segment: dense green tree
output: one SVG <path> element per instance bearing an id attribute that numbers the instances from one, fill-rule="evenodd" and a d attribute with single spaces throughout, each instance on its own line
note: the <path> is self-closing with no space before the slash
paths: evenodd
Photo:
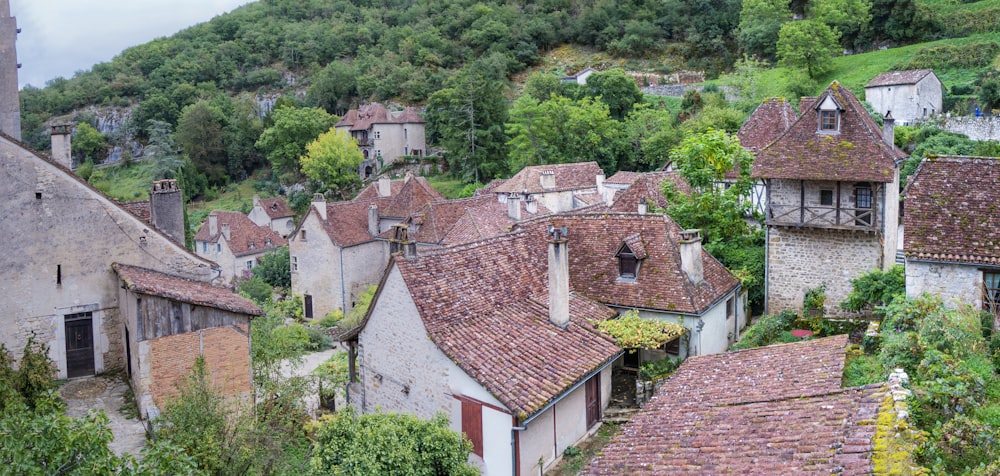
<path id="1" fill-rule="evenodd" d="M 858 42 L 861 38 L 865 29 L 869 28 L 872 17 L 871 12 L 871 2 L 867 0 L 811 0 L 808 6 L 808 15 L 810 19 L 816 20 L 824 23 L 840 34 L 839 38 L 841 46 L 851 49 L 862 46 Z"/>
<path id="2" fill-rule="evenodd" d="M 260 118 L 259 106 L 251 97 L 241 97 L 231 101 L 232 105 L 223 131 L 223 140 L 226 150 L 227 163 L 226 168 L 228 174 L 235 179 L 245 178 L 251 172 L 262 167 L 265 163 L 260 151 L 254 146 L 263 131 L 263 124 Z"/>
<path id="3" fill-rule="evenodd" d="M 562 87 L 561 79 L 556 74 L 541 72 L 534 72 L 528 76 L 524 87 L 523 94 L 530 96 L 538 101 L 546 101 L 553 95 L 561 95 Z"/>
<path id="4" fill-rule="evenodd" d="M 307 91 L 307 97 L 311 103 L 333 113 L 340 115 L 344 114 L 351 106 L 352 99 L 356 97 L 356 77 L 357 73 L 350 62 L 344 61 L 333 61 L 328 64 L 318 73 L 313 78 L 312 83 Z"/>
<path id="5" fill-rule="evenodd" d="M 80 164 L 87 161 L 96 162 L 100 162 L 108 146 L 107 139 L 103 134 L 86 122 L 77 123 L 73 136 L 72 143 L 73 154 Z"/>
<path id="6" fill-rule="evenodd" d="M 271 252 L 260 258 L 258 265 L 253 270 L 253 274 L 260 277 L 273 287 L 290 288 L 291 284 L 289 248 L 286 245 Z"/>
<path id="7" fill-rule="evenodd" d="M 273 124 L 262 132 L 256 144 L 257 148 L 264 154 L 271 163 L 273 170 L 281 176 L 295 178 L 299 173 L 299 164 L 298 159 L 305 154 L 306 145 L 313 141 L 323 133 L 328 131 L 336 122 L 336 117 L 319 108 L 280 107 L 272 112 Z"/>
<path id="8" fill-rule="evenodd" d="M 155 120 L 150 122 L 148 129 L 149 143 L 145 149 L 145 155 L 152 163 L 152 180 L 177 178 L 185 164 L 179 154 L 175 143 L 170 124 Z"/>
<path id="9" fill-rule="evenodd" d="M 461 434 L 450 429 L 447 417 L 442 414 L 430 420 L 422 420 L 413 415 L 380 413 L 357 415 L 350 406 L 333 415 L 321 417 L 315 428 L 313 452 L 309 462 L 311 474 L 334 474 L 355 475 L 388 474 L 431 475 L 443 474 L 454 475 L 473 475 L 479 472 L 467 463 L 468 456 L 472 448 L 468 440 L 463 439 Z"/>
<path id="10" fill-rule="evenodd" d="M 642 102 L 643 96 L 634 78 L 626 74 L 624 70 L 619 68 L 614 68 L 606 71 L 594 73 L 587 78 L 586 88 L 590 97 L 597 97 L 608 106 L 611 117 L 617 120 L 623 120 L 636 104 Z"/>
<path id="11" fill-rule="evenodd" d="M 222 111 L 205 101 L 200 101 L 184 108 L 179 119 L 175 135 L 176 143 L 192 161 L 200 172 L 205 174 L 211 185 L 220 185 L 228 182 L 226 149 L 224 141 L 224 129 L 226 125 L 226 119 Z"/>
<path id="12" fill-rule="evenodd" d="M 345 131 L 331 130 L 320 135 L 306 146 L 306 154 L 300 158 L 302 172 L 309 178 L 322 184 L 324 189 L 334 191 L 343 199 L 349 199 L 360 185 L 361 181 L 358 169 L 364 158 L 358 147 L 357 142 Z"/>
<path id="13" fill-rule="evenodd" d="M 663 109 L 655 109 L 639 104 L 628 116 L 624 124 L 627 145 L 631 149 L 628 162 L 621 164 L 620 170 L 629 170 L 650 171 L 658 169 L 667 163 L 669 151 L 679 144 L 683 134 L 677 126 L 677 117 L 671 111 Z"/>
<path id="14" fill-rule="evenodd" d="M 736 33 L 739 44 L 744 53 L 772 62 L 776 60 L 776 45 L 778 41 L 781 26 L 792 19 L 792 13 L 789 7 L 789 0 L 744 0 L 740 14 L 740 23 Z"/>
<path id="15" fill-rule="evenodd" d="M 840 34 L 824 23 L 817 20 L 802 20 L 784 23 L 780 31 L 777 46 L 777 55 L 779 59 L 779 65 L 787 67 L 805 69 L 810 78 L 815 78 L 831 69 L 831 58 L 837 54 L 840 48 L 838 42 Z"/>
<path id="16" fill-rule="evenodd" d="M 594 99 L 587 98 L 577 101 L 562 96 L 554 96 L 540 103 L 532 97 L 525 95 L 518 99 L 511 109 L 506 131 L 510 139 L 508 143 L 509 153 L 509 171 L 515 172 L 526 166 L 595 160 L 609 168 L 616 168 L 613 146 L 620 138 L 622 125 L 610 118 L 607 105 Z"/>
<path id="17" fill-rule="evenodd" d="M 429 139 L 438 142 L 445 150 L 451 174 L 470 181 L 481 182 L 506 172 L 505 163 L 507 138 L 504 132 L 504 124 L 507 119 L 507 105 L 504 97 L 505 83 L 498 79 L 506 76 L 506 60 L 501 56 L 491 55 L 465 67 L 447 82 L 447 87 L 432 94 L 428 102 L 426 117 Z"/>

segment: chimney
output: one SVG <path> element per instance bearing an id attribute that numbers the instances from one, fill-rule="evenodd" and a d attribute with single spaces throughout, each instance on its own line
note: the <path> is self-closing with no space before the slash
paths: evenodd
<path id="1" fill-rule="evenodd" d="M 569 278 L 567 248 L 566 227 L 558 227 L 549 226 L 548 232 L 550 237 L 548 248 L 548 270 L 549 318 L 551 323 L 561 328 L 565 328 L 569 321 Z"/>
<path id="2" fill-rule="evenodd" d="M 312 206 L 316 209 L 319 216 L 323 221 L 327 221 L 327 210 L 325 198 L 323 194 L 317 193 L 313 195 Z"/>
<path id="3" fill-rule="evenodd" d="M 528 213 L 534 214 L 538 213 L 537 203 L 529 193 L 524 196 L 525 204 L 525 208 Z"/>
<path id="4" fill-rule="evenodd" d="M 70 124 L 60 124 L 51 126 L 51 159 L 67 168 L 72 168 L 71 143 L 71 134 L 73 126 Z"/>
<path id="5" fill-rule="evenodd" d="M 393 236 L 389 241 L 390 245 L 390 254 L 402 253 L 402 256 L 406 258 L 414 258 L 417 256 L 416 243 L 410 240 L 408 236 L 408 225 L 401 223 L 397 223 L 392 226 L 394 231 Z"/>
<path id="6" fill-rule="evenodd" d="M 218 234 L 218 217 L 214 212 L 209 214 L 208 220 L 209 234 L 211 238 L 215 238 Z"/>
<path id="7" fill-rule="evenodd" d="M 681 260 L 681 265 L 683 270 L 694 284 L 698 284 L 704 281 L 702 254 L 701 234 L 699 229 L 689 229 L 681 232 L 679 243 L 679 248 Z"/>
<path id="8" fill-rule="evenodd" d="M 260 199 L 259 195 L 255 194 L 254 194 L 252 198 L 252 205 L 253 207 L 257 207 L 260 206 Z"/>
<path id="9" fill-rule="evenodd" d="M 150 196 L 150 221 L 153 226 L 173 239 L 177 243 L 183 244 L 185 240 L 183 201 L 183 195 L 175 179 L 153 181 Z"/>
<path id="10" fill-rule="evenodd" d="M 883 119 L 883 139 L 890 147 L 894 146 L 894 119 L 891 115 L 891 111 L 887 111 L 887 112 Z"/>
<path id="11" fill-rule="evenodd" d="M 379 197 L 387 197 L 391 196 L 391 181 L 387 176 L 383 176 L 378 179 L 377 189 Z"/>
<path id="12" fill-rule="evenodd" d="M 230 224 L 228 223 L 223 223 L 221 226 L 221 230 L 223 238 L 228 241 L 231 239 L 231 233 Z"/>
<path id="13" fill-rule="evenodd" d="M 604 195 L 604 182 L 606 177 L 603 173 L 596 175 L 596 186 L 598 194 L 602 196 Z"/>
<path id="14" fill-rule="evenodd" d="M 21 140 L 21 119 L 18 86 L 18 69 L 20 65 L 17 60 L 16 47 L 16 40 L 19 29 L 15 18 L 10 15 L 9 0 L 1 0 L 0 5 L 0 131 L 19 141 Z"/>
<path id="15" fill-rule="evenodd" d="M 554 189 L 556 186 L 555 179 L 555 175 L 554 171 L 542 171 L 540 177 L 540 184 L 543 189 Z"/>
<path id="16" fill-rule="evenodd" d="M 373 203 L 369 206 L 368 213 L 368 231 L 370 235 L 375 236 L 379 234 L 379 216 L 378 209 L 377 205 Z"/>
<path id="17" fill-rule="evenodd" d="M 521 221 L 521 213 L 520 198 L 517 193 L 512 193 L 508 195 L 507 202 L 508 214 L 509 218 L 517 221 Z"/>
<path id="18" fill-rule="evenodd" d="M 645 198 L 639 200 L 638 207 L 638 214 L 643 215 L 647 214 L 648 210 L 648 206 L 647 201 Z"/>

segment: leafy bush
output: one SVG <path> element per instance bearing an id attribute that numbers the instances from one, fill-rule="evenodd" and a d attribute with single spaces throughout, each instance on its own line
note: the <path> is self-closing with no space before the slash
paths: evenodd
<path id="1" fill-rule="evenodd" d="M 803 310 L 818 310 L 822 311 L 824 308 L 827 296 L 826 295 L 826 283 L 822 283 L 821 285 L 807 290 L 804 296 L 803 305 Z"/>
<path id="2" fill-rule="evenodd" d="M 314 321 L 314 325 L 326 328 L 331 328 L 337 326 L 344 317 L 342 310 L 336 309 L 329 312 L 322 318 L 315 322 Z"/>
<path id="3" fill-rule="evenodd" d="M 930 349 L 934 349 L 962 360 L 975 353 L 981 353 L 985 351 L 978 313 L 970 309 L 958 310 L 960 311 L 930 313 L 921 320 L 918 327 L 918 334 L 922 345 Z"/>
<path id="4" fill-rule="evenodd" d="M 652 349 L 660 347 L 669 342 L 686 334 L 687 330 L 684 326 L 671 322 L 654 319 L 646 319 L 639 316 L 637 310 L 630 310 L 618 318 L 597 322 L 597 328 L 615 339 L 617 345 L 622 348 L 639 349 Z"/>
<path id="5" fill-rule="evenodd" d="M 798 317 L 796 313 L 787 310 L 775 315 L 770 315 L 762 316 L 755 324 L 748 328 L 741 339 L 731 348 L 734 350 L 745 349 L 768 345 L 781 339 L 782 332 L 791 330 L 793 324 Z"/>
<path id="6" fill-rule="evenodd" d="M 308 338 L 308 349 L 311 351 L 318 351 L 328 349 L 333 346 L 333 341 L 331 336 L 326 328 L 311 326 L 302 326 L 305 328 Z"/>
<path id="7" fill-rule="evenodd" d="M 238 287 L 238 293 L 260 305 L 263 306 L 271 300 L 273 292 L 273 288 L 266 282 L 258 276 L 255 275 L 248 279 L 239 282 Z"/>
<path id="8" fill-rule="evenodd" d="M 852 346 L 848 351 L 847 361 L 844 368 L 843 375 L 843 385 L 846 387 L 852 387 L 882 382 L 886 380 L 887 372 L 876 357 L 863 354 L 856 346 Z"/>
<path id="9" fill-rule="evenodd" d="M 930 349 L 926 353 L 917 370 L 918 384 L 913 389 L 922 402 L 922 413 L 914 415 L 921 424 L 928 425 L 934 422 L 944 422 L 956 415 L 970 412 L 985 394 L 985 381 L 962 361 L 936 350 Z"/>
<path id="10" fill-rule="evenodd" d="M 858 312 L 866 309 L 878 312 L 880 307 L 889 304 L 896 296 L 905 295 L 905 275 L 903 266 L 895 265 L 888 271 L 874 270 L 851 280 L 852 290 L 845 300 L 839 304 L 842 309 Z"/>
<path id="11" fill-rule="evenodd" d="M 259 259 L 259 264 L 253 270 L 254 276 L 258 276 L 264 281 L 272 287 L 289 288 L 291 285 L 290 262 L 289 248 L 286 246 L 282 246 L 268 253 Z"/>
<path id="12" fill-rule="evenodd" d="M 953 418 L 932 433 L 930 444 L 922 456 L 927 461 L 933 461 L 933 468 L 941 474 L 961 474 L 969 468 L 974 468 L 981 465 L 984 467 L 996 460 L 996 456 L 1000 450 L 1000 432 L 978 420 L 961 415 Z"/>
<path id="13" fill-rule="evenodd" d="M 640 366 L 639 374 L 641 379 L 647 381 L 653 381 L 662 379 L 671 375 L 681 364 L 683 360 L 667 357 L 661 360 L 643 362 Z"/>
<path id="14" fill-rule="evenodd" d="M 924 350 L 919 341 L 916 332 L 883 331 L 878 359 L 884 368 L 889 369 L 902 368 L 910 375 L 915 375 L 916 370 L 924 356 Z"/>

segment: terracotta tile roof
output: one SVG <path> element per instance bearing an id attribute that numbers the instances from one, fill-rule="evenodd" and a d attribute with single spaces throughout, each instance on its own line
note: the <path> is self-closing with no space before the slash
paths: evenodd
<path id="1" fill-rule="evenodd" d="M 584 207 L 594 205 L 606 203 L 603 196 L 595 191 L 591 193 L 575 193 L 573 196 L 574 208 Z"/>
<path id="2" fill-rule="evenodd" d="M 638 174 L 627 189 L 617 193 L 609 210 L 616 212 L 631 213 L 636 212 L 640 200 L 652 201 L 655 206 L 661 208 L 665 208 L 670 205 L 662 191 L 662 184 L 669 179 L 674 185 L 676 190 L 685 194 L 690 194 L 692 190 L 689 184 L 679 173 L 673 171 L 669 172 L 653 172 Z"/>
<path id="3" fill-rule="evenodd" d="M 500 235 L 508 232 L 516 221 L 508 216 L 508 203 L 499 203 L 495 195 L 482 195 L 467 198 L 434 202 L 427 205 L 420 211 L 409 218 L 408 222 L 417 225 L 417 231 L 410 234 L 410 238 L 418 243 L 448 245 L 472 242 Z M 527 205 L 522 199 L 519 204 L 523 220 L 551 213 L 542 205 L 536 202 L 536 213 L 529 213 Z"/>
<path id="4" fill-rule="evenodd" d="M 323 224 L 324 229 L 334 244 L 343 247 L 356 245 L 376 239 L 368 232 L 368 212 L 370 205 L 375 204 L 381 217 L 405 219 L 417 213 L 425 206 L 431 203 L 444 200 L 443 196 L 431 187 L 424 177 L 411 177 L 404 179 L 391 181 L 391 197 L 378 197 L 377 182 L 372 183 L 353 200 L 344 202 L 327 202 L 327 219 Z M 392 230 L 388 230 L 379 236 L 383 238 L 392 237 Z"/>
<path id="5" fill-rule="evenodd" d="M 870 456 L 878 409 L 887 388 L 881 385 L 841 389 L 847 335 L 843 335 L 805 342 L 777 345 L 721 354 L 691 357 L 682 364 L 641 412 L 636 415 L 590 464 L 588 474 L 687 475 L 718 474 L 872 474 Z"/>
<path id="6" fill-rule="evenodd" d="M 882 73 L 877 76 L 864 86 L 866 88 L 910 84 L 915 84 L 931 73 L 932 75 L 932 70 L 909 70 L 907 71 L 894 71 Z"/>
<path id="7" fill-rule="evenodd" d="M 547 241 L 532 240 L 530 234 L 518 233 L 470 244 L 448 248 L 410 260 L 394 258 L 411 294 L 431 340 L 468 375 L 479 382 L 518 417 L 527 418 L 589 374 L 618 355 L 620 350 L 609 337 L 595 330 L 589 320 L 604 320 L 614 314 L 605 306 L 571 292 L 570 300 L 570 322 L 564 330 L 548 322 L 547 293 Z"/>
<path id="8" fill-rule="evenodd" d="M 572 190 L 587 188 L 596 188 L 596 176 L 605 174 L 596 162 L 579 162 L 562 164 L 531 166 L 524 168 L 501 185 L 495 188 L 495 193 L 537 193 Z M 541 175 L 549 172 L 554 173 L 555 187 L 548 189 L 541 187 Z"/>
<path id="9" fill-rule="evenodd" d="M 494 194 L 495 188 L 503 184 L 507 180 L 499 179 L 494 179 L 482 187 L 474 191 L 474 196 L 485 195 L 490 195 Z"/>
<path id="10" fill-rule="evenodd" d="M 782 135 L 759 151 L 752 168 L 752 177 L 757 178 L 782 178 L 787 179 L 892 182 L 896 161 L 907 156 L 901 150 L 884 142 L 881 130 L 854 95 L 835 80 L 813 104 L 819 105 L 829 96 L 841 106 L 839 133 L 820 133 L 818 129 L 819 111 L 814 107 L 808 108 Z"/>
<path id="11" fill-rule="evenodd" d="M 997 205 L 997 192 L 1000 188 L 1000 159 L 979 157 L 929 157 L 924 159 L 905 190 L 904 239 L 904 252 L 908 257 L 920 260 L 943 261 L 1000 266 L 1000 209 Z"/>
<path id="12" fill-rule="evenodd" d="M 150 201 L 148 200 L 141 201 L 123 202 L 115 200 L 115 202 L 118 206 L 139 218 L 141 220 L 146 223 L 151 223 Z"/>
<path id="13" fill-rule="evenodd" d="M 642 175 L 642 172 L 624 171 L 620 171 L 605 180 L 605 184 L 616 184 L 631 185 L 638 177 Z"/>
<path id="14" fill-rule="evenodd" d="M 763 101 L 746 120 L 737 133 L 741 145 L 751 151 L 758 151 L 777 138 L 790 127 L 797 117 L 789 102 L 783 98 L 770 98 Z"/>
<path id="15" fill-rule="evenodd" d="M 216 286 L 203 282 L 191 280 L 143 268 L 117 263 L 113 263 L 112 267 L 123 281 L 129 290 L 138 293 L 162 297 L 181 302 L 255 316 L 265 314 L 257 305 L 225 288 Z"/>
<path id="16" fill-rule="evenodd" d="M 294 213 L 283 197 L 275 197 L 271 198 L 260 199 L 260 204 L 264 210 L 271 219 L 276 219 L 289 217 L 293 217 Z"/>
<path id="17" fill-rule="evenodd" d="M 366 130 L 370 129 L 373 124 L 388 123 L 425 123 L 424 119 L 419 115 L 413 107 L 407 107 L 400 111 L 388 111 L 384 106 L 379 103 L 372 103 L 356 109 L 350 109 L 334 127 L 349 127 L 351 131 Z"/>
<path id="18" fill-rule="evenodd" d="M 553 215 L 525 222 L 518 226 L 531 233 L 535 242 L 545 242 L 548 225 L 568 228 L 570 271 L 570 287 L 576 292 L 603 303 L 620 307 L 652 309 L 675 313 L 700 314 L 737 287 L 740 282 L 726 268 L 707 252 L 702 252 L 704 282 L 695 286 L 682 270 L 678 245 L 681 228 L 667 216 L 657 214 L 589 213 L 579 214 Z M 617 253 L 624 241 L 635 238 L 638 234 L 646 258 L 641 261 L 638 276 L 633 280 L 620 280 Z"/>
<path id="19" fill-rule="evenodd" d="M 226 241 L 229 248 L 236 257 L 241 256 L 260 253 L 264 251 L 286 245 L 287 241 L 278 233 L 267 227 L 258 226 L 245 215 L 239 212 L 227 211 L 212 211 L 209 216 L 216 215 L 218 223 L 218 232 L 215 237 L 211 236 L 208 224 L 209 218 L 202 224 L 194 239 L 196 241 L 215 243 L 223 238 L 222 229 L 224 224 L 228 224 L 230 229 L 230 239 Z"/>

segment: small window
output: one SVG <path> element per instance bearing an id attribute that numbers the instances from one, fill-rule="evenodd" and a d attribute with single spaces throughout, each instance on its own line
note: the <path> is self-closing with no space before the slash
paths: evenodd
<path id="1" fill-rule="evenodd" d="M 300 239 L 304 241 L 306 240 L 306 230 L 300 230 Z"/>
<path id="2" fill-rule="evenodd" d="M 36 200 L 38 200 L 42 199 L 42 192 L 35 192 L 35 196 Z"/>
<path id="3" fill-rule="evenodd" d="M 206 242 L 202 242 L 202 252 L 204 253 L 208 253 L 208 243 Z"/>
<path id="4" fill-rule="evenodd" d="M 873 200 L 871 187 L 867 184 L 859 184 L 855 189 L 855 226 L 871 226 L 873 222 L 872 200 Z"/>
<path id="5" fill-rule="evenodd" d="M 1000 273 L 992 273 L 984 272 L 983 275 L 984 280 L 983 287 L 984 292 L 982 309 L 991 312 L 995 316 L 1000 315 Z"/>
<path id="6" fill-rule="evenodd" d="M 381 131 L 374 131 L 374 139 L 380 139 L 381 137 Z"/>
<path id="7" fill-rule="evenodd" d="M 664 345 L 664 349 L 667 354 L 671 356 L 676 357 L 680 355 L 680 347 L 681 337 L 679 337 L 665 344 Z"/>
<path id="8" fill-rule="evenodd" d="M 245 266 L 247 270 L 252 270 L 254 262 L 251 260 L 249 260 L 245 262 Z"/>
<path id="9" fill-rule="evenodd" d="M 217 253 L 221 253 L 221 243 L 217 243 L 216 246 L 216 251 Z"/>
<path id="10" fill-rule="evenodd" d="M 824 131 L 834 131 L 838 130 L 837 123 L 837 111 L 827 111 L 823 110 L 825 111 L 820 111 L 820 129 Z"/>
<path id="11" fill-rule="evenodd" d="M 298 267 L 297 256 L 293 256 L 291 259 L 291 270 L 294 271 L 298 271 Z"/>
<path id="12" fill-rule="evenodd" d="M 820 190 L 820 204 L 826 206 L 833 205 L 833 190 Z"/>
<path id="13" fill-rule="evenodd" d="M 618 255 L 619 261 L 619 277 L 629 279 L 635 279 L 637 275 L 639 265 L 639 261 L 632 250 L 627 245 L 622 248 Z"/>

